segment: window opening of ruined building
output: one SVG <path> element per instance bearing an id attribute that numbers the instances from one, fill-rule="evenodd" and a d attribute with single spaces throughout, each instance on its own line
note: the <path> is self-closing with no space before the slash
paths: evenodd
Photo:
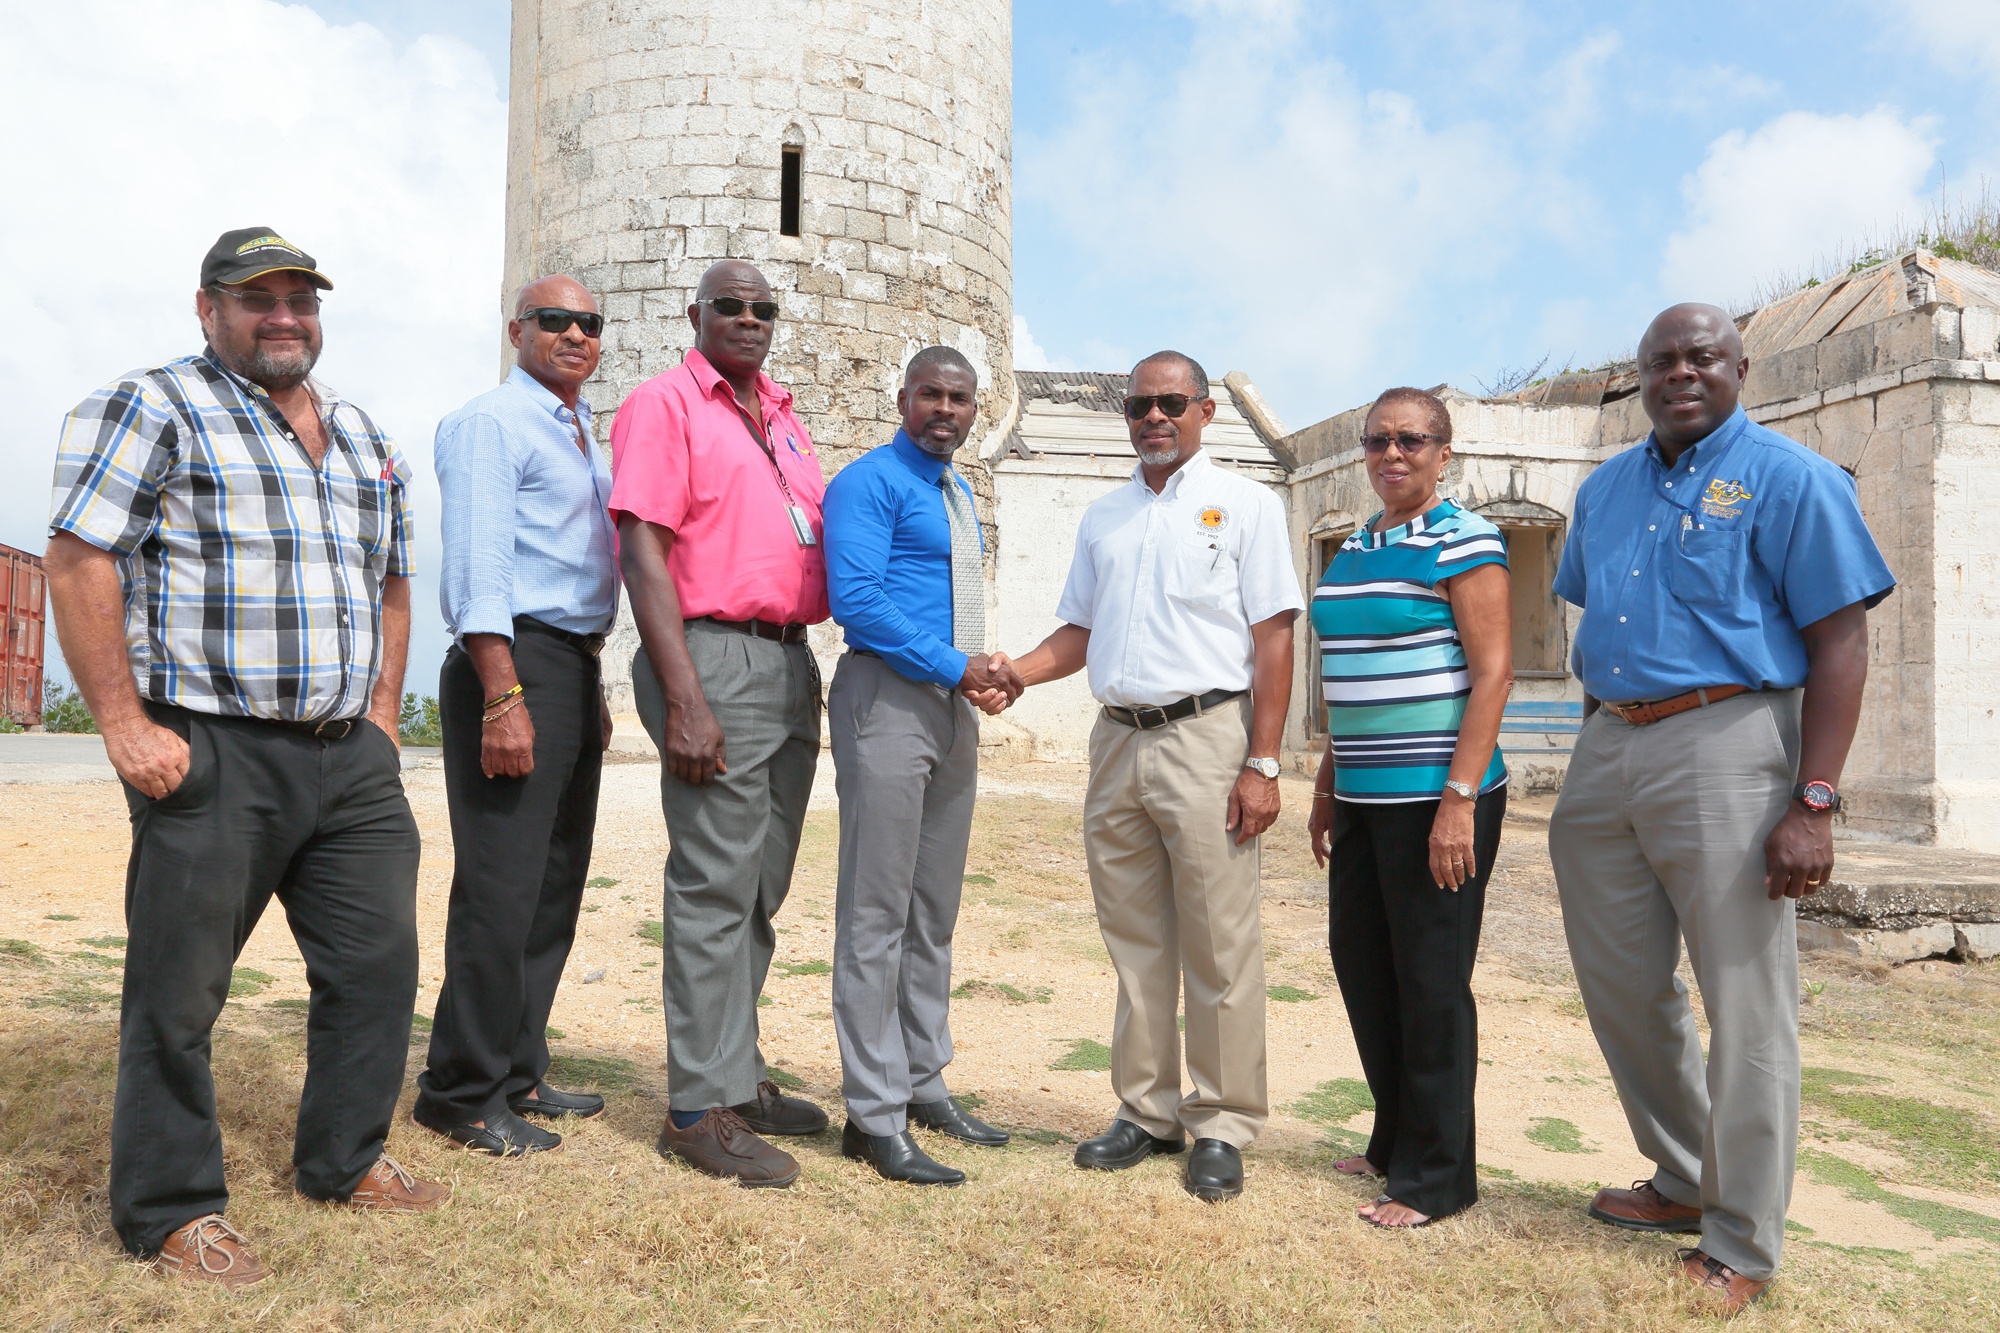
<path id="1" fill-rule="evenodd" d="M 1513 615 L 1512 634 L 1513 667 L 1517 677 L 1560 677 L 1566 675 L 1565 619 L 1562 604 L 1553 591 L 1554 576 L 1560 558 L 1562 529 L 1548 524 L 1520 525 L 1500 524 L 1500 530 L 1508 548 Z"/>
<path id="2" fill-rule="evenodd" d="M 781 182 L 781 207 L 780 230 L 782 235 L 796 237 L 801 235 L 802 171 L 802 148 L 786 147 L 782 153 Z"/>

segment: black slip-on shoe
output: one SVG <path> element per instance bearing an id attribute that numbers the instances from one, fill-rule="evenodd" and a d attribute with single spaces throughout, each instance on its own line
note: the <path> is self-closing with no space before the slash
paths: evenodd
<path id="1" fill-rule="evenodd" d="M 420 1099 L 411 1110 L 413 1122 L 453 1140 L 471 1151 L 503 1158 L 553 1150 L 561 1145 L 561 1136 L 530 1124 L 510 1111 L 495 1112 L 486 1116 L 484 1126 L 446 1120 L 429 1109 Z"/>
<path id="2" fill-rule="evenodd" d="M 1218 1202 L 1237 1197 L 1244 1189 L 1244 1175 L 1241 1154 L 1235 1146 L 1220 1140 L 1209 1138 L 1197 1138 L 1187 1160 L 1184 1186 L 1189 1193 L 1205 1201 Z"/>
<path id="3" fill-rule="evenodd" d="M 1011 1140 L 1008 1133 L 987 1124 L 970 1114 L 952 1097 L 929 1103 L 910 1103 L 906 1109 L 908 1119 L 912 1124 L 942 1133 L 969 1143 L 985 1146 L 1003 1146 Z"/>
<path id="4" fill-rule="evenodd" d="M 1120 1118 L 1105 1133 L 1079 1144 L 1073 1158 L 1076 1166 L 1083 1169 L 1120 1170 L 1135 1166 L 1152 1155 L 1179 1153 L 1185 1146 L 1181 1138 L 1164 1139 L 1153 1136 L 1136 1124 Z"/>
<path id="5" fill-rule="evenodd" d="M 964 1172 L 937 1162 L 917 1145 L 907 1129 L 899 1134 L 880 1136 L 865 1134 L 850 1119 L 843 1128 L 841 1151 L 843 1156 L 868 1162 L 884 1179 L 917 1185 L 957 1186 L 967 1179 Z"/>
<path id="6" fill-rule="evenodd" d="M 564 1118 L 589 1119 L 601 1114 L 606 1108 L 605 1099 L 599 1094 L 571 1092 L 553 1088 L 543 1082 L 537 1084 L 532 1094 L 509 1100 L 509 1109 L 518 1115 L 534 1115 L 546 1118 Z"/>
<path id="7" fill-rule="evenodd" d="M 808 1100 L 784 1095 L 774 1080 L 766 1079 L 759 1083 L 756 1096 L 752 1101 L 730 1107 L 753 1132 L 767 1136 L 802 1136 L 822 1132 L 830 1126 L 829 1118 L 821 1108 Z"/>

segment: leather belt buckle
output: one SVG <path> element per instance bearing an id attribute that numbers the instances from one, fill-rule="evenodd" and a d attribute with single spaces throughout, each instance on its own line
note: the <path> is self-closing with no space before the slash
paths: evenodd
<path id="1" fill-rule="evenodd" d="M 1142 730 L 1160 729 L 1169 725 L 1174 720 L 1164 707 L 1152 706 L 1143 706 L 1127 710 L 1130 714 L 1135 727 Z"/>
<path id="2" fill-rule="evenodd" d="M 578 640 L 578 646 L 591 656 L 596 657 L 600 656 L 606 644 L 606 636 L 599 634 L 581 636 Z"/>
<path id="3" fill-rule="evenodd" d="M 312 727 L 311 733 L 314 737 L 325 740 L 338 740 L 346 738 L 352 731 L 354 724 L 353 719 L 333 719 L 323 721 Z"/>

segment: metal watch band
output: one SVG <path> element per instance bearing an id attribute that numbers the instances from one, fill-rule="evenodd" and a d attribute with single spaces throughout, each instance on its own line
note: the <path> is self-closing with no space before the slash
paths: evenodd
<path id="1" fill-rule="evenodd" d="M 1449 790 L 1468 800 L 1476 799 L 1476 791 L 1471 785 L 1453 780 L 1447 779 L 1445 786 Z"/>

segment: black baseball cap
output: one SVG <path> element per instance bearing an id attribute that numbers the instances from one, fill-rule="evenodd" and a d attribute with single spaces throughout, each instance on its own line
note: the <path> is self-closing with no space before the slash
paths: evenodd
<path id="1" fill-rule="evenodd" d="M 201 267 L 200 285 L 237 284 L 274 271 L 295 271 L 303 274 L 318 287 L 330 290 L 334 284 L 316 269 L 314 259 L 265 226 L 226 231 L 207 252 Z"/>

